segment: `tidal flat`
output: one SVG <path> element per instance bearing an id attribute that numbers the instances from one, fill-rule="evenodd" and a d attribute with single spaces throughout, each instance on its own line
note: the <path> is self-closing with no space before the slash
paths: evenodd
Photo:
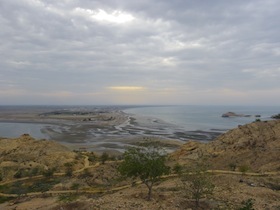
<path id="1" fill-rule="evenodd" d="M 124 112 L 125 107 L 108 106 L 90 107 L 65 107 L 49 106 L 33 107 L 28 106 L 24 107 L 1 107 L 0 112 L 0 137 L 17 137 L 22 134 L 27 133 L 36 138 L 53 140 L 63 144 L 74 150 L 84 150 L 98 152 L 106 151 L 112 153 L 121 153 L 129 146 L 134 145 L 144 140 L 151 139 L 159 141 L 167 151 L 173 151 L 188 140 L 204 141 L 205 142 L 210 141 L 222 133 L 221 132 L 207 131 L 187 131 L 173 124 L 168 123 L 162 120 L 143 116 L 128 114 Z"/>

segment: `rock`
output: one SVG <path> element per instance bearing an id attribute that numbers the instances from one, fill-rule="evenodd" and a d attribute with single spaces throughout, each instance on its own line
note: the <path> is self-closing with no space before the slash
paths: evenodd
<path id="1" fill-rule="evenodd" d="M 222 114 L 222 117 L 252 117 L 252 115 L 244 114 L 238 114 L 234 112 L 229 112 Z M 256 115 L 254 115 L 254 117 L 259 118 L 262 116 L 258 114 Z"/>
<path id="2" fill-rule="evenodd" d="M 222 114 L 222 117 L 243 117 L 246 115 L 241 114 L 237 114 L 233 112 L 229 112 Z"/>
<path id="3" fill-rule="evenodd" d="M 276 119 L 280 119 L 280 112 L 279 114 L 271 116 L 271 118 Z"/>

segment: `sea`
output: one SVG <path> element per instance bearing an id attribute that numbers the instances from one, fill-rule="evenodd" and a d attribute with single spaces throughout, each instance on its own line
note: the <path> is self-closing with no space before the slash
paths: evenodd
<path id="1" fill-rule="evenodd" d="M 195 105 L 186 105 L 184 106 L 112 106 L 113 109 L 118 109 L 132 116 L 140 116 L 146 118 L 152 118 L 166 123 L 166 125 L 171 125 L 170 129 L 177 128 L 184 131 L 188 131 L 225 132 L 230 129 L 235 128 L 239 125 L 250 123 L 259 119 L 263 121 L 267 120 L 271 120 L 271 116 L 280 113 L 280 106 L 217 106 Z M 48 136 L 40 131 L 46 126 L 46 124 L 30 123 L 0 122 L 0 136 L 12 138 L 17 137 L 24 133 L 28 133 L 34 137 L 40 139 L 44 138 L 48 140 Z M 224 118 L 220 116 L 227 112 L 234 112 L 238 114 L 250 115 L 250 117 L 232 117 Z M 72 106 L 71 109 L 94 109 L 96 106 L 80 106 L 78 107 Z M 31 106 L 27 109 L 39 109 L 42 107 Z M 59 109 L 69 109 L 69 106 L 60 106 Z M 5 107 L 0 107 L 0 112 L 6 110 Z M 18 109 L 22 109 L 22 107 L 18 107 Z M 260 117 L 256 117 L 256 115 L 260 115 Z M 50 107 L 52 110 L 54 107 Z"/>
<path id="2" fill-rule="evenodd" d="M 186 105 L 184 106 L 156 106 L 138 107 L 126 109 L 125 112 L 130 114 L 156 118 L 175 125 L 179 126 L 187 131 L 194 131 L 198 130 L 205 131 L 211 131 L 215 130 L 220 131 L 225 131 L 236 127 L 239 125 L 243 125 L 257 120 L 255 119 L 259 119 L 263 121 L 267 120 L 271 120 L 271 116 L 280 113 L 280 106 L 216 106 L 194 105 Z M 221 115 L 228 112 L 233 112 L 237 114 L 250 115 L 249 117 L 229 117 L 226 118 Z M 260 117 L 256 117 L 256 115 L 260 115 Z"/>

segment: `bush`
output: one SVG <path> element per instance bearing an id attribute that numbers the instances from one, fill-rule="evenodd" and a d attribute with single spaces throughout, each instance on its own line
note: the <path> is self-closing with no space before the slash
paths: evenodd
<path id="1" fill-rule="evenodd" d="M 183 166 L 178 163 L 176 163 L 173 168 L 173 171 L 177 174 L 181 174 L 183 169 Z"/>
<path id="2" fill-rule="evenodd" d="M 240 167 L 239 165 L 239 170 L 244 176 L 246 173 L 247 171 L 248 173 L 249 167 L 248 165 L 241 165 Z"/>
<path id="3" fill-rule="evenodd" d="M 85 178 L 92 177 L 92 175 L 89 170 L 90 169 L 85 169 L 79 176 L 79 178 L 84 179 Z"/>
<path id="4" fill-rule="evenodd" d="M 89 157 L 89 161 L 92 162 L 96 161 L 97 158 L 95 154 L 93 153 L 88 156 Z"/>
<path id="5" fill-rule="evenodd" d="M 14 178 L 18 178 L 16 179 L 21 178 L 22 178 L 24 174 L 24 171 L 21 169 L 20 169 L 14 174 Z"/>
<path id="6" fill-rule="evenodd" d="M 43 172 L 43 175 L 48 178 L 53 176 L 53 175 L 55 171 L 55 170 L 53 167 L 52 169 L 48 169 Z"/>
<path id="7" fill-rule="evenodd" d="M 232 171 L 235 171 L 237 166 L 236 163 L 230 163 L 229 166 Z"/>
<path id="8" fill-rule="evenodd" d="M 165 174 L 169 174 L 170 168 L 165 165 L 166 159 L 166 154 L 162 149 L 157 146 L 157 142 L 148 141 L 140 145 L 140 147 L 133 147 L 128 149 L 124 154 L 124 161 L 120 165 L 118 169 L 121 174 L 127 177 L 140 178 L 143 183 L 147 186 L 148 190 L 148 200 L 150 200 L 152 195 L 152 188 L 154 184 L 158 181 L 161 176 Z"/>
<path id="9" fill-rule="evenodd" d="M 40 170 L 38 167 L 34 167 L 36 168 L 32 168 L 29 175 L 30 177 L 35 176 L 39 174 Z"/>
<path id="10" fill-rule="evenodd" d="M 67 203 L 75 201 L 79 198 L 78 195 L 60 195 L 58 198 L 59 201 Z"/>
<path id="11" fill-rule="evenodd" d="M 104 164 L 105 162 L 109 160 L 109 156 L 108 153 L 105 152 L 104 151 L 100 157 L 101 163 Z"/>
<path id="12" fill-rule="evenodd" d="M 80 184 L 78 183 L 73 183 L 71 187 L 70 186 L 71 190 L 78 190 L 80 188 Z"/>
<path id="13" fill-rule="evenodd" d="M 0 204 L 7 202 L 14 199 L 13 197 L 2 197 L 1 195 L 0 200 Z"/>
<path id="14" fill-rule="evenodd" d="M 70 167 L 66 168 L 65 176 L 66 175 L 68 177 L 72 177 L 73 173 L 73 171 L 72 167 Z"/>
<path id="15" fill-rule="evenodd" d="M 196 207 L 198 208 L 200 200 L 202 197 L 207 195 L 212 194 L 212 193 L 214 189 L 214 184 L 213 184 L 211 179 L 210 174 L 207 173 L 207 166 L 202 161 L 198 161 L 195 166 L 190 168 L 181 176 L 181 180 L 183 184 L 183 190 L 184 190 L 186 194 L 190 194 L 195 200 Z"/>
<path id="16" fill-rule="evenodd" d="M 240 209 L 239 207 L 239 210 L 254 210 L 253 205 L 253 199 L 249 199 L 247 200 L 242 202 L 242 206 L 243 205 Z"/>

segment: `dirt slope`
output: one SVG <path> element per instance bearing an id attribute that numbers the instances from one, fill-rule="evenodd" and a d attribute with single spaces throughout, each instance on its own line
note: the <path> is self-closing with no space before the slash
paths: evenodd
<path id="1" fill-rule="evenodd" d="M 77 154 L 71 151 L 67 148 L 55 142 L 47 140 L 36 140 L 26 134 L 18 138 L 12 139 L 0 139 L 0 171 L 2 175 L 2 179 L 6 180 L 12 178 L 15 174 L 17 172 L 21 170 L 23 174 L 24 173 L 29 173 L 32 169 L 36 168 L 39 170 L 55 169 L 55 172 L 64 172 L 67 165 L 66 163 L 75 169 L 76 168 L 81 168 L 83 165 L 83 158 L 77 156 Z"/>
<path id="2" fill-rule="evenodd" d="M 280 171 L 280 120 L 271 120 L 273 121 L 257 122 L 237 127 L 239 128 L 231 130 L 220 136 L 212 142 L 208 144 L 205 144 L 197 142 L 189 142 L 184 145 L 178 150 L 171 155 L 173 159 L 183 164 L 185 163 L 189 163 L 196 160 L 201 156 L 207 157 L 208 161 L 210 162 L 213 169 L 224 169 L 228 170 L 230 166 L 236 165 L 237 169 L 240 166 L 247 166 L 252 171 L 257 172 Z"/>

